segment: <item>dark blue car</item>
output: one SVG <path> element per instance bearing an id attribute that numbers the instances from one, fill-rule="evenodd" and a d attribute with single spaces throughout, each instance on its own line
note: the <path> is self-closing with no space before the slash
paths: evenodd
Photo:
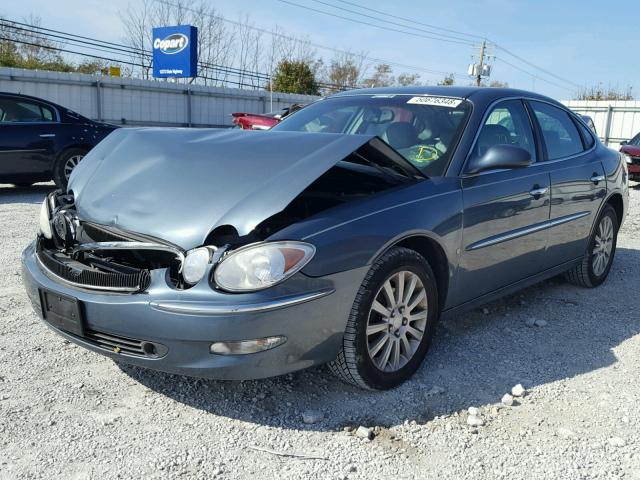
<path id="1" fill-rule="evenodd" d="M 66 187 L 70 173 L 85 155 L 99 142 L 117 127 L 99 122 L 92 121 L 70 110 L 47 101 L 30 96 L 0 92 L 0 183 L 11 183 L 21 186 L 27 186 L 37 182 L 53 180 L 61 188 Z"/>
<path id="2" fill-rule="evenodd" d="M 124 362 L 169 372 L 221 379 L 263 378 L 327 362 L 340 378 L 363 388 L 391 389 L 411 376 L 424 360 L 439 317 L 452 316 L 549 277 L 564 273 L 569 282 L 595 288 L 607 278 L 614 257 L 617 233 L 628 211 L 628 175 L 622 155 L 603 146 L 584 122 L 558 102 L 530 92 L 489 88 L 426 87 L 359 90 L 342 93 L 309 105 L 267 132 L 184 129 L 120 129 L 96 147 L 74 171 L 67 190 L 51 194 L 42 205 L 39 236 L 23 253 L 23 282 L 36 310 L 49 326 L 71 341 Z"/>

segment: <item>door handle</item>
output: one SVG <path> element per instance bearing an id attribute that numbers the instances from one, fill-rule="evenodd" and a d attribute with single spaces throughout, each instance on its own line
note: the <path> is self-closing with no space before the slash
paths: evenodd
<path id="1" fill-rule="evenodd" d="M 547 187 L 544 187 L 540 188 L 535 188 L 530 191 L 529 194 L 534 197 L 540 197 L 546 194 L 548 190 L 548 188 Z"/>
<path id="2" fill-rule="evenodd" d="M 56 134 L 52 133 L 48 133 L 44 134 L 40 134 L 39 136 L 42 138 L 51 138 L 56 136 Z"/>
<path id="3" fill-rule="evenodd" d="M 600 175 L 594 174 L 590 179 L 594 184 L 598 184 L 600 182 L 605 180 L 605 176 L 604 175 Z"/>

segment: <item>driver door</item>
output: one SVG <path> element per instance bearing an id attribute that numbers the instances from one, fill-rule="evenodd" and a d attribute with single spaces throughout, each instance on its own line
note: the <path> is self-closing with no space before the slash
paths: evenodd
<path id="1" fill-rule="evenodd" d="M 460 262 L 458 289 L 462 303 L 516 282 L 541 271 L 544 264 L 544 254 L 547 243 L 547 233 L 543 227 L 550 217 L 550 174 L 537 163 L 537 151 L 529 116 L 521 100 L 506 100 L 495 105 L 482 126 L 471 154 L 481 156 L 493 145 L 503 144 L 516 145 L 529 151 L 534 163 L 528 167 L 485 171 L 472 175 L 463 175 L 461 182 L 463 197 L 463 241 Z"/>

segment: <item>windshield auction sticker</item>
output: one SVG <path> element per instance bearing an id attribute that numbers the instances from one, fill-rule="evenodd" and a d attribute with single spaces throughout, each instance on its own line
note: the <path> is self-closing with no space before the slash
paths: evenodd
<path id="1" fill-rule="evenodd" d="M 424 96 L 416 96 L 407 101 L 408 104 L 417 104 L 435 106 L 440 106 L 452 108 L 456 108 L 462 103 L 461 99 L 446 97 Z"/>

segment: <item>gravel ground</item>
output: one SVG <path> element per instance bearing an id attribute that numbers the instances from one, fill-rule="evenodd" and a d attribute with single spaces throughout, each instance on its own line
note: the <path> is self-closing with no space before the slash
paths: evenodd
<path id="1" fill-rule="evenodd" d="M 3 250 L 0 257 L 0 478 L 216 478 L 225 479 L 266 478 L 377 479 L 381 478 L 458 479 L 522 478 L 535 479 L 640 479 L 639 425 L 640 325 L 638 290 L 640 283 L 640 185 L 632 190 L 630 213 L 620 234 L 616 259 L 608 281 L 598 289 L 586 290 L 553 279 L 441 325 L 426 363 L 413 380 L 395 390 L 382 393 L 360 391 L 335 380 L 324 367 L 270 380 L 243 382 L 205 381 L 125 367 L 68 343 L 45 327 L 34 315 L 19 280 L 20 251 L 35 236 L 39 204 L 50 185 L 24 189 L 0 185 L 0 219 Z M 528 391 L 510 407 L 501 406 L 501 398 L 519 383 Z M 485 425 L 474 427 L 467 425 L 470 406 L 479 410 L 472 420 Z M 372 429 L 376 437 L 370 441 L 368 430 L 350 431 L 360 426 Z"/>

